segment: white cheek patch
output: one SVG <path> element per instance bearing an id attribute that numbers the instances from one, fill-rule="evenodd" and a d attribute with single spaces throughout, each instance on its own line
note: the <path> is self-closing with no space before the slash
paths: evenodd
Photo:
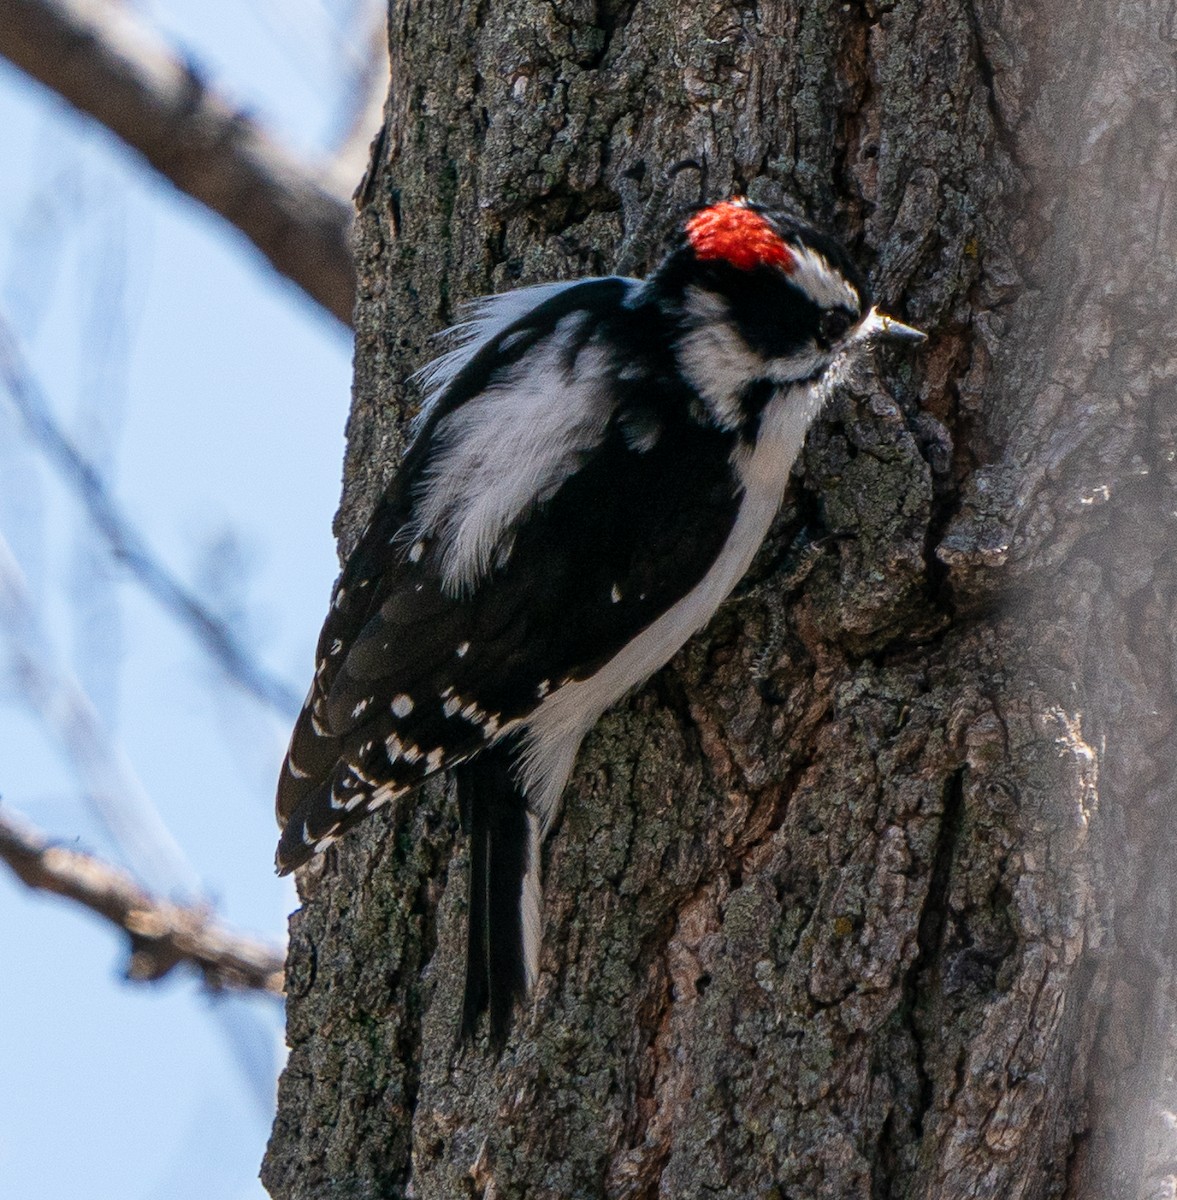
<path id="1" fill-rule="evenodd" d="M 856 314 L 860 309 L 860 297 L 857 291 L 820 253 L 804 245 L 789 245 L 795 266 L 787 272 L 790 281 L 802 291 L 821 309 L 845 307 Z"/>
<path id="2" fill-rule="evenodd" d="M 831 357 L 829 353 L 821 350 L 811 341 L 809 348 L 787 357 L 770 358 L 765 364 L 764 377 L 781 386 L 811 379 L 827 367 Z"/>
<path id="3" fill-rule="evenodd" d="M 715 293 L 693 286 L 687 289 L 684 307 L 689 330 L 677 345 L 677 357 L 684 374 L 704 401 L 711 417 L 720 428 L 737 429 L 743 420 L 739 397 L 749 382 L 764 376 L 765 360 L 749 347 L 736 329 L 727 303 Z"/>
<path id="4" fill-rule="evenodd" d="M 684 373 L 704 401 L 711 417 L 721 429 L 740 428 L 745 415 L 740 401 L 748 385 L 757 380 L 766 380 L 784 386 L 811 379 L 828 366 L 832 356 L 813 342 L 793 355 L 767 358 L 754 351 L 738 332 L 725 301 L 714 293 L 695 287 L 688 289 L 685 307 L 688 320 L 688 331 L 678 344 L 678 359 Z"/>

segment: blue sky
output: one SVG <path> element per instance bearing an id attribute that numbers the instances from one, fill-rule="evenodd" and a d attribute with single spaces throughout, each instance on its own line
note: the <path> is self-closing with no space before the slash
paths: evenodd
<path id="1" fill-rule="evenodd" d="M 109 468 L 113 491 L 162 561 L 235 615 L 254 653 L 301 695 L 336 567 L 330 521 L 337 502 L 350 380 L 350 338 L 265 266 L 240 237 L 153 177 L 102 131 L 0 63 L 0 301 L 59 420 Z M 96 920 L 61 902 L 31 895 L 0 874 L 0 1172 L 5 1194 L 32 1200 L 85 1196 L 89 1200 L 239 1200 L 264 1195 L 255 1177 L 272 1116 L 272 1086 L 282 1056 L 280 1009 L 269 1001 L 211 1001 L 188 976 L 145 988 L 120 981 L 124 944 Z M 280 940 L 295 900 L 292 885 L 274 878 L 272 794 L 288 724 L 225 685 L 186 632 L 122 575 L 78 550 L 88 537 L 79 508 L 32 448 L 11 445 L 0 453 L 0 527 L 20 557 L 58 665 L 82 678 L 185 857 L 200 890 L 230 924 Z M 208 77 L 305 154 L 321 150 L 338 128 L 345 83 L 347 0 L 158 0 L 139 11 L 200 64 Z M 118 858 L 59 751 L 0 672 L 0 802 L 26 814 L 52 836 Z"/>

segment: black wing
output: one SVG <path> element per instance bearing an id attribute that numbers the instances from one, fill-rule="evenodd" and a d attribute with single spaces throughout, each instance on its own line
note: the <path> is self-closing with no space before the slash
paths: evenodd
<path id="1" fill-rule="evenodd" d="M 290 871 L 371 811 L 440 770 L 469 758 L 530 714 L 550 691 L 591 674 L 702 578 L 728 535 L 738 505 L 729 460 L 731 436 L 687 419 L 689 401 L 657 350 L 668 341 L 625 305 L 628 283 L 604 279 L 568 288 L 498 333 L 458 372 L 429 415 L 393 487 L 345 568 L 320 640 L 315 682 L 295 729 L 279 786 L 278 811 L 284 826 L 278 857 L 280 870 Z M 472 587 L 455 587 L 447 573 L 445 534 L 419 536 L 422 499 L 445 443 L 443 418 L 463 405 L 485 404 L 497 380 L 524 377 L 530 357 L 546 352 L 576 314 L 575 336 L 567 348 L 565 392 L 576 387 L 578 353 L 609 347 L 609 410 L 592 446 L 579 452 L 575 468 L 554 491 L 526 507 L 498 540 L 494 560 Z M 545 403 L 560 404 L 567 399 L 557 378 Z"/>

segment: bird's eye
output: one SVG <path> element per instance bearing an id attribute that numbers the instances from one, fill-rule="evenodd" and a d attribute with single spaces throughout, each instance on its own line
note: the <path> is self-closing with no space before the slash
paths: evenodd
<path id="1" fill-rule="evenodd" d="M 851 316 L 843 309 L 831 309 L 825 311 L 822 315 L 820 323 L 820 334 L 823 341 L 827 344 L 832 344 L 842 337 L 851 325 Z"/>

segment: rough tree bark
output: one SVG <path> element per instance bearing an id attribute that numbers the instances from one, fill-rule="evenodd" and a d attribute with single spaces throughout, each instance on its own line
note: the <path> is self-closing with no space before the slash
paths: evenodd
<path id="1" fill-rule="evenodd" d="M 933 335 L 913 361 L 891 361 L 828 412 L 809 441 L 792 498 L 744 593 L 642 693 L 605 719 L 587 742 L 546 862 L 545 951 L 539 992 L 502 1058 L 451 1052 L 461 988 L 465 858 L 452 797 L 434 787 L 331 852 L 293 919 L 288 977 L 290 1057 L 263 1177 L 274 1197 L 1066 1197 L 1101 1200 L 1172 1196 L 1177 1165 L 1173 785 L 1177 416 L 1173 346 L 1177 23 L 1170 3 L 870 2 L 399 0 L 392 4 L 393 95 L 358 230 L 357 384 L 338 533 L 345 552 L 404 445 L 404 418 L 418 398 L 407 378 L 463 298 L 536 280 L 605 272 L 669 163 L 705 156 L 711 198 L 739 188 L 768 201 L 793 195 L 853 244 L 884 300 Z M 837 535 L 800 558 L 788 550 L 800 526 Z M 682 174 L 667 205 L 698 185 Z"/>

